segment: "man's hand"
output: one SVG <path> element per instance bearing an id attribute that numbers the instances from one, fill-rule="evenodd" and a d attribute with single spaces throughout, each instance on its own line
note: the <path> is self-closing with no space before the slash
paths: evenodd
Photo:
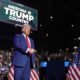
<path id="1" fill-rule="evenodd" d="M 28 52 L 31 54 L 35 53 L 37 51 L 35 49 L 31 48 L 30 48 Z"/>

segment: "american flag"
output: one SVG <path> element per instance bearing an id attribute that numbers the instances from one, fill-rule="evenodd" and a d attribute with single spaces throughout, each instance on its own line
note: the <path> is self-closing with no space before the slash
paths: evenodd
<path id="1" fill-rule="evenodd" d="M 73 61 L 69 67 L 68 73 L 67 76 L 67 80 L 80 80 L 80 54 L 79 53 L 75 55 Z"/>
<path id="2" fill-rule="evenodd" d="M 39 73 L 34 69 L 32 69 L 31 72 L 30 76 L 30 80 L 39 80 Z M 13 65 L 10 69 L 8 76 L 8 80 L 14 80 L 14 67 Z"/>
<path id="3" fill-rule="evenodd" d="M 39 80 L 39 73 L 34 69 L 31 70 L 30 80 Z"/>
<path id="4" fill-rule="evenodd" d="M 14 80 L 14 67 L 13 65 L 10 69 L 10 70 L 8 74 L 8 80 Z"/>

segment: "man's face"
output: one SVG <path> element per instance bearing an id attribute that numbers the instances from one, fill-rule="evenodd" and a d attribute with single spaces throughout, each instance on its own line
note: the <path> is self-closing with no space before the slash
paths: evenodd
<path id="1" fill-rule="evenodd" d="M 22 31 L 26 36 L 30 34 L 31 26 L 27 24 L 24 24 L 22 30 Z"/>

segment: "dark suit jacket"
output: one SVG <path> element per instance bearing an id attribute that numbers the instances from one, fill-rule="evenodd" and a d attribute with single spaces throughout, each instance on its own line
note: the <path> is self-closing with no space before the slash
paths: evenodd
<path id="1" fill-rule="evenodd" d="M 30 67 L 30 57 L 29 53 L 26 53 L 27 47 L 28 49 L 25 37 L 24 38 L 23 34 L 18 34 L 16 35 L 15 35 L 13 43 L 14 43 L 14 49 L 15 47 L 14 52 L 14 53 L 12 61 L 12 65 L 17 66 L 24 67 L 26 65 L 28 66 L 26 67 Z M 35 62 L 35 54 L 32 54 L 31 56 L 32 60 L 32 64 L 36 63 Z M 31 47 L 32 48 L 34 48 L 34 43 L 32 39 L 30 37 Z"/>

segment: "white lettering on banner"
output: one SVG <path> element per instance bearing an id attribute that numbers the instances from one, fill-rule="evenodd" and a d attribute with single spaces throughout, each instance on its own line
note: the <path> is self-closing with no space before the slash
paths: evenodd
<path id="1" fill-rule="evenodd" d="M 27 23 L 28 25 L 29 21 L 28 21 L 17 18 L 10 16 L 9 15 L 9 19 L 15 21 L 17 21 L 23 23 Z"/>
<path id="2" fill-rule="evenodd" d="M 8 12 L 10 9 L 5 7 L 4 9 L 6 10 L 6 14 L 8 14 Z"/>
<path id="3" fill-rule="evenodd" d="M 34 16 L 32 16 L 31 11 L 27 11 L 23 9 L 16 7 L 12 5 L 8 5 L 8 7 L 4 7 L 5 11 L 5 14 L 8 15 L 10 20 L 16 21 L 22 23 L 30 23 L 28 22 L 34 20 Z"/>
<path id="4" fill-rule="evenodd" d="M 19 11 L 26 13 L 27 11 L 23 9 L 16 7 L 12 5 L 8 5 L 8 8 L 13 9 Z"/>

